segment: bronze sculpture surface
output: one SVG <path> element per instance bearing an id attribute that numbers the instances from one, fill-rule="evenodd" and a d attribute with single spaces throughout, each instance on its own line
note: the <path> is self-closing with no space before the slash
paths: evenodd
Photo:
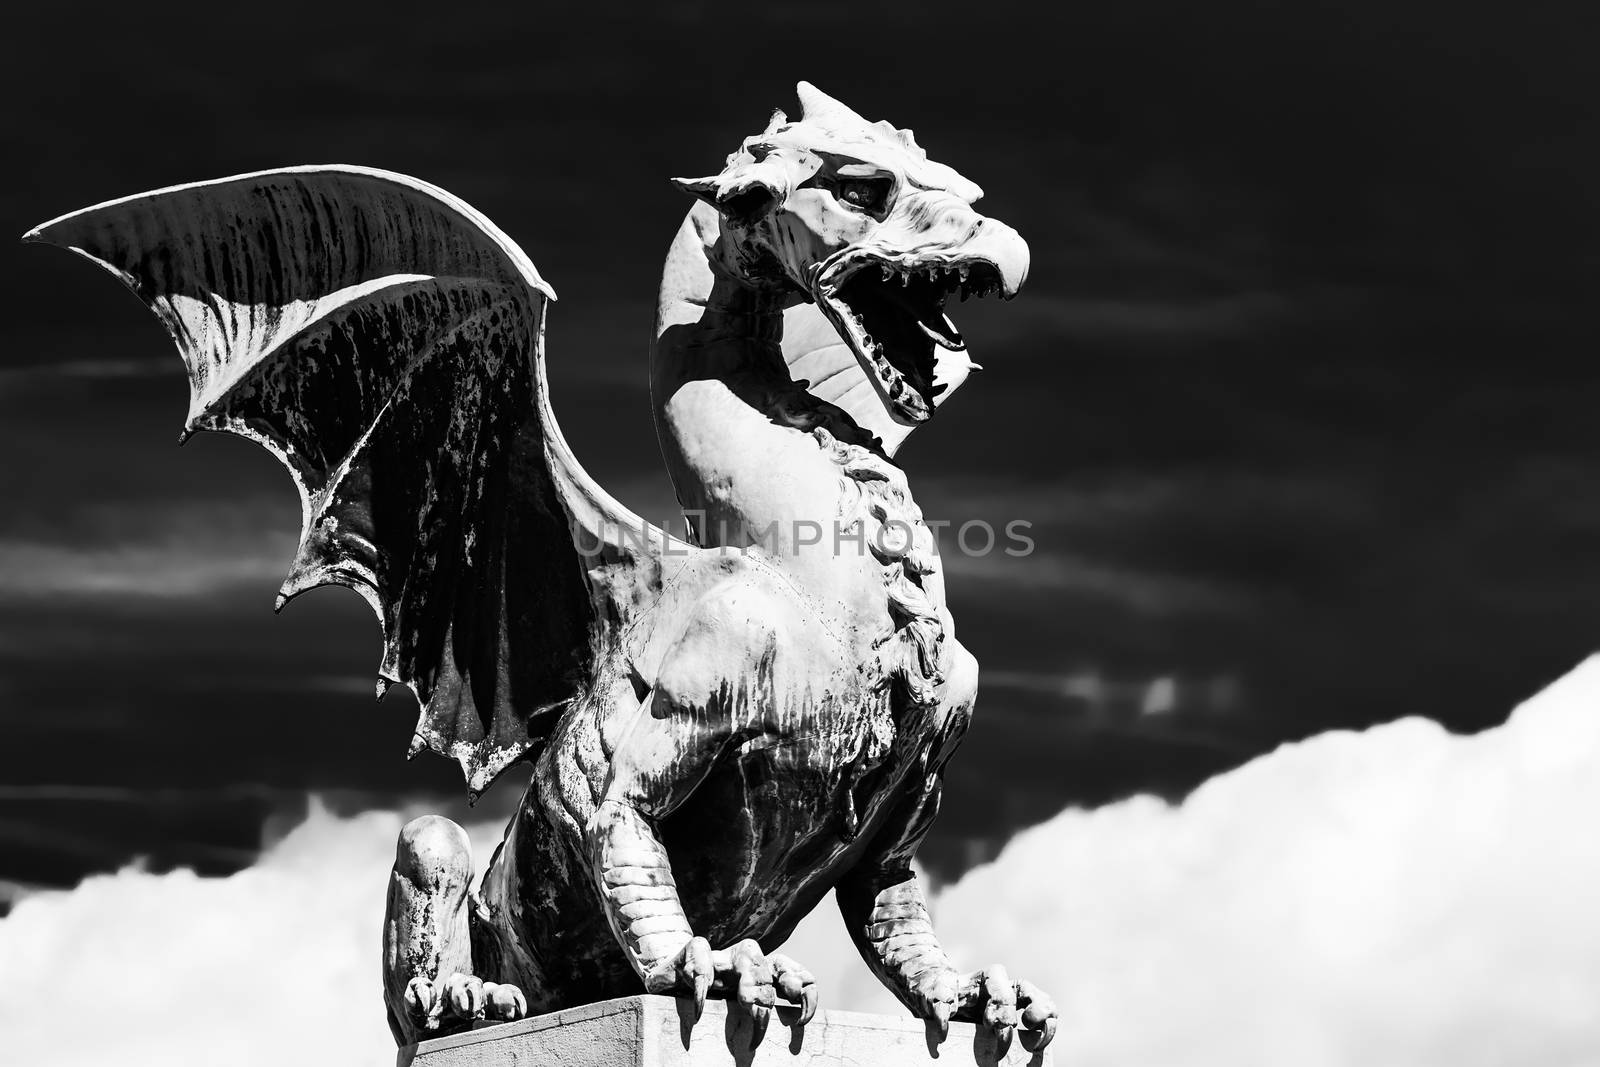
<path id="1" fill-rule="evenodd" d="M 532 782 L 476 892 L 465 834 L 444 818 L 419 818 L 403 831 L 390 884 L 384 943 L 384 989 L 397 1041 L 644 990 L 728 998 L 764 1029 L 777 997 L 816 1010 L 811 975 L 775 950 L 830 889 L 866 962 L 909 1009 L 936 1027 L 964 1018 L 1042 1048 L 1057 1025 L 1050 998 L 997 967 L 959 973 L 937 941 L 910 862 L 939 805 L 943 768 L 965 732 L 976 695 L 977 662 L 955 639 L 936 546 L 892 453 L 967 376 L 966 345 L 943 310 L 949 296 L 1014 295 L 1027 273 L 1028 249 L 1014 230 L 973 210 L 979 187 L 927 156 L 909 132 L 867 120 L 803 82 L 799 120 L 778 113 L 713 176 L 677 183 L 698 199 L 673 242 L 663 274 L 650 370 L 658 437 L 689 528 L 683 540 L 634 516 L 589 478 L 565 444 L 551 410 L 543 369 L 544 312 L 554 294 L 516 244 L 462 201 L 410 177 L 348 166 L 288 168 L 147 193 L 76 212 L 36 229 L 28 238 L 71 248 L 121 277 L 167 325 L 188 368 L 192 397 L 185 431 L 226 430 L 259 441 L 288 466 L 302 495 L 303 536 L 279 603 L 320 584 L 344 584 L 368 599 L 384 629 L 380 685 L 407 684 L 422 706 L 413 744 L 456 759 L 475 795 L 518 759 L 534 762 Z"/>

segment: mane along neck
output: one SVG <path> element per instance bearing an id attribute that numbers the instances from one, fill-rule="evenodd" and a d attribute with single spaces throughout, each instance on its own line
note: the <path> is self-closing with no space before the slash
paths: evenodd
<path id="1" fill-rule="evenodd" d="M 658 433 L 682 505 L 693 510 L 704 508 L 718 475 L 711 467 L 719 450 L 734 453 L 749 446 L 734 425 L 683 428 L 680 418 L 667 418 L 665 405 L 685 384 L 709 379 L 721 383 L 735 400 L 706 418 L 747 420 L 754 411 L 761 430 L 782 433 L 796 463 L 814 462 L 819 454 L 833 468 L 833 504 L 826 512 L 843 524 L 859 522 L 864 543 L 881 567 L 896 639 L 881 646 L 885 681 L 914 705 L 930 705 L 948 665 L 943 642 L 942 589 L 936 545 L 911 494 L 904 472 L 886 456 L 880 441 L 841 409 L 814 396 L 791 376 L 781 348 L 784 307 L 794 304 L 794 294 L 755 288 L 718 266 L 720 222 L 714 209 L 697 204 L 680 227 L 664 266 L 651 359 L 652 392 Z M 753 542 L 719 522 L 695 532 L 702 547 L 745 547 Z M 768 515 L 742 514 L 743 523 L 758 526 L 797 517 L 816 518 L 775 509 Z M 833 551 L 826 537 L 814 550 Z"/>

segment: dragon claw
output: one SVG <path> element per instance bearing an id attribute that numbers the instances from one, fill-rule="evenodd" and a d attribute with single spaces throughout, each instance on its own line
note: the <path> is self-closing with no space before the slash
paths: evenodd
<path id="1" fill-rule="evenodd" d="M 674 963 L 676 974 L 675 986 L 679 989 L 687 989 L 692 996 L 694 1008 L 694 1018 L 697 1023 L 703 1014 L 705 1002 L 716 974 L 712 953 L 708 940 L 702 937 L 693 937 L 683 947 Z"/>
<path id="2" fill-rule="evenodd" d="M 1013 981 L 1004 967 L 997 965 L 963 976 L 948 968 L 931 968 L 915 977 L 909 990 L 917 1007 L 916 1014 L 928 1023 L 941 1042 L 948 1037 L 949 1025 L 953 1018 L 977 1023 L 994 1036 L 999 1057 L 1004 1057 L 1016 1036 L 1030 1053 L 1048 1047 L 1057 1032 L 1058 1012 L 1052 999 L 1030 981 Z"/>
<path id="3" fill-rule="evenodd" d="M 982 980 L 985 998 L 982 1022 L 995 1036 L 999 1053 L 1002 1057 L 1009 1048 L 1017 1022 L 1017 990 L 1002 966 L 996 965 L 984 970 Z"/>
<path id="4" fill-rule="evenodd" d="M 764 1038 L 769 1024 L 771 1011 L 770 1007 L 758 1004 L 754 1004 L 747 1007 L 752 1021 L 752 1031 L 751 1048 L 758 1047 Z"/>
<path id="5" fill-rule="evenodd" d="M 444 985 L 444 1003 L 446 1012 L 459 1020 L 473 1021 L 484 1017 L 486 1005 L 485 989 L 482 980 L 470 974 L 452 973 Z"/>
<path id="6" fill-rule="evenodd" d="M 995 1036 L 999 1055 L 1004 1056 L 1020 1027 L 1022 1046 L 1031 1053 L 1047 1047 L 1055 1036 L 1058 1020 L 1057 1008 L 1051 998 L 1030 981 L 1013 982 L 1004 967 L 995 965 L 967 977 L 962 982 L 965 1017 L 977 1020 Z"/>
<path id="7" fill-rule="evenodd" d="M 1022 1043 L 1024 1048 L 1030 1052 L 1035 1052 L 1049 1045 L 1055 1036 L 1058 1023 L 1057 1009 L 1051 998 L 1031 982 L 1021 981 L 1016 984 L 1018 1004 L 1021 1008 Z"/>
<path id="8" fill-rule="evenodd" d="M 773 967 L 775 991 L 787 1001 L 800 1004 L 801 1010 L 797 1022 L 802 1026 L 811 1021 L 820 1002 L 813 975 L 789 957 L 777 953 L 768 957 L 768 961 Z"/>
<path id="9" fill-rule="evenodd" d="M 804 1025 L 814 1017 L 819 1001 L 813 975 L 790 958 L 779 955 L 766 955 L 755 940 L 742 940 L 728 949 L 713 951 L 705 938 L 696 937 L 687 942 L 672 962 L 672 975 L 659 986 L 647 983 L 654 991 L 669 992 L 672 988 L 693 998 L 695 1021 L 700 1020 L 707 995 L 714 989 L 732 1002 L 734 1009 L 750 1016 L 752 1026 L 752 1048 L 760 1044 L 766 1033 L 779 998 L 801 1008 L 794 1025 Z"/>
<path id="10" fill-rule="evenodd" d="M 939 1041 L 945 1040 L 948 1035 L 949 1025 L 957 1010 L 958 992 L 961 982 L 960 976 L 950 969 L 930 968 L 922 972 L 912 983 L 911 991 L 918 1008 L 916 1014 L 932 1026 Z"/>
<path id="11" fill-rule="evenodd" d="M 738 943 L 727 952 L 733 976 L 736 1003 L 748 1013 L 752 1021 L 752 1047 L 758 1046 L 765 1036 L 775 1001 L 774 968 L 755 941 L 747 939 Z"/>
<path id="12" fill-rule="evenodd" d="M 459 1030 L 462 1025 L 486 1019 L 498 1022 L 510 1022 L 528 1015 L 527 1000 L 520 988 L 513 984 L 488 982 L 468 973 L 455 972 L 438 982 L 423 976 L 413 977 L 404 989 L 403 1000 L 407 1013 L 426 1032 Z"/>
<path id="13" fill-rule="evenodd" d="M 403 999 L 407 1010 L 416 1020 L 424 1020 L 430 1017 L 435 1003 L 435 996 L 433 984 L 429 979 L 419 976 L 411 979 L 406 987 Z"/>
<path id="14" fill-rule="evenodd" d="M 483 989 L 485 1000 L 485 1014 L 488 1018 L 508 1022 L 523 1018 L 529 1013 L 526 998 L 518 986 L 506 983 L 496 983 L 484 982 Z"/>

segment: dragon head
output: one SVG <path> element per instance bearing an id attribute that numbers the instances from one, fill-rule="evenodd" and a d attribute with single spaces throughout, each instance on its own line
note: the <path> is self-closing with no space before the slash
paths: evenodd
<path id="1" fill-rule="evenodd" d="M 910 426 L 927 420 L 944 385 L 935 381 L 936 348 L 963 351 L 966 343 L 944 310 L 951 296 L 1016 295 L 1030 264 L 1027 245 L 1013 228 L 973 211 L 982 189 L 947 166 L 930 160 L 911 134 L 882 121 L 875 124 L 803 81 L 796 87 L 803 115 L 793 122 L 777 111 L 764 132 L 746 139 L 717 176 L 674 180 L 676 185 L 716 207 L 723 223 L 718 257 L 726 271 L 756 288 L 784 290 L 816 303 L 846 342 L 894 421 Z"/>

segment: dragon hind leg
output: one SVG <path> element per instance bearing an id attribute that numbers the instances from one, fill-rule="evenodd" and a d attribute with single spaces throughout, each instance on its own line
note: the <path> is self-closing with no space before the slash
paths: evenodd
<path id="1" fill-rule="evenodd" d="M 511 1020 L 527 1013 L 526 999 L 516 986 L 484 981 L 473 965 L 470 886 L 474 869 L 466 832 L 449 818 L 425 816 L 409 822 L 400 833 L 388 891 L 384 929 L 384 990 L 391 1030 L 400 1045 L 469 1027 L 476 1019 Z"/>

